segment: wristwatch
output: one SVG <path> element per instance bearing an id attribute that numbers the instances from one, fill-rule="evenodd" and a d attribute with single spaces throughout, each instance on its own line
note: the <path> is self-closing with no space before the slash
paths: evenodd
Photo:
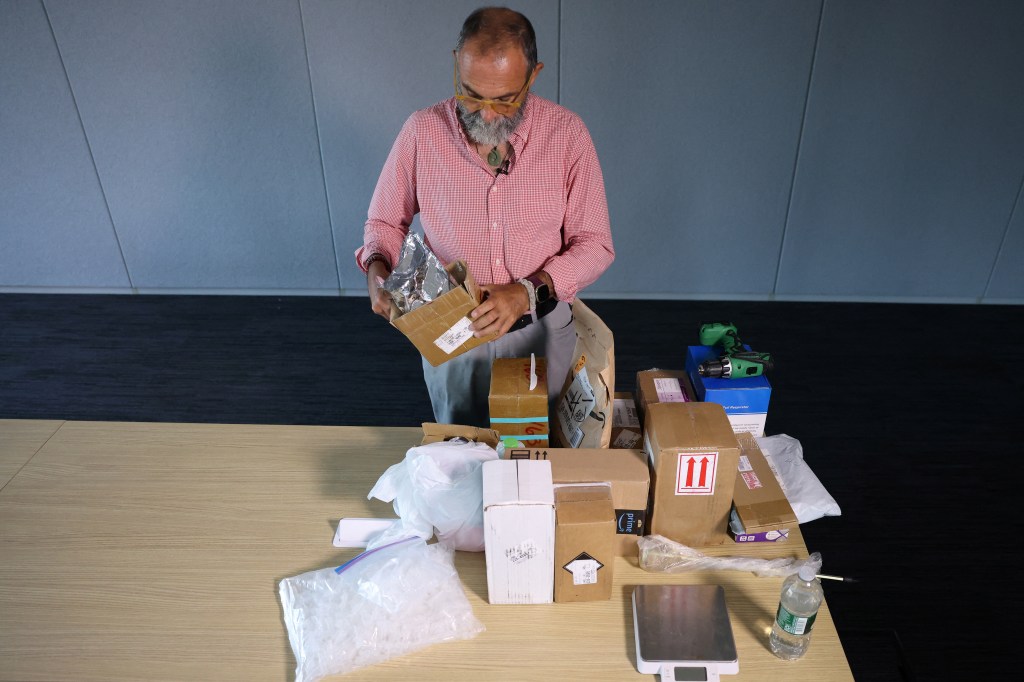
<path id="1" fill-rule="evenodd" d="M 535 297 L 536 305 L 540 305 L 549 301 L 554 297 L 551 287 L 539 275 L 535 274 L 525 278 L 533 285 L 535 292 Z"/>

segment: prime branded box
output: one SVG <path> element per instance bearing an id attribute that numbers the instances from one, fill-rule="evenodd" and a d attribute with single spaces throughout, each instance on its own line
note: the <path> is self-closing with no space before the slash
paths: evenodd
<path id="1" fill-rule="evenodd" d="M 594 484 L 609 483 L 615 512 L 616 552 L 622 556 L 637 556 L 637 539 L 645 533 L 650 481 L 649 469 L 642 450 L 550 448 L 546 449 L 512 448 L 505 451 L 505 457 L 514 460 L 545 460 L 550 462 L 553 482 L 557 485 L 566 484 Z"/>

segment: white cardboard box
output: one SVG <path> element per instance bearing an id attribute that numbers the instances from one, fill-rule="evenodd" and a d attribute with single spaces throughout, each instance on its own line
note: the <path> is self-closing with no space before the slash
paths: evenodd
<path id="1" fill-rule="evenodd" d="M 549 603 L 553 602 L 554 558 L 554 499 L 550 460 L 492 460 L 483 463 L 483 487 L 484 533 L 488 589 L 488 601 L 493 604 L 528 604 Z"/>

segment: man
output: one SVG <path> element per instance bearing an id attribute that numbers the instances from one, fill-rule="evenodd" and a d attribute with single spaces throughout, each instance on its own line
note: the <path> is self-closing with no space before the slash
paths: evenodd
<path id="1" fill-rule="evenodd" d="M 487 426 L 490 367 L 496 357 L 546 357 L 549 401 L 553 406 L 567 375 L 576 340 L 570 305 L 579 291 L 595 281 L 614 259 L 603 177 L 589 132 L 575 113 L 528 92 L 544 64 L 538 63 L 534 29 L 525 16 L 506 8 L 476 9 L 465 21 L 454 52 L 455 97 L 410 115 L 394 144 L 375 188 L 364 230 L 364 245 L 355 252 L 358 265 L 367 273 L 372 310 L 387 319 L 390 299 L 380 286 L 397 259 L 414 215 L 419 213 L 427 246 L 446 264 L 462 259 L 486 296 L 470 316 L 475 336 L 500 335 L 495 339 L 434 368 L 423 360 L 423 372 L 437 422 Z"/>

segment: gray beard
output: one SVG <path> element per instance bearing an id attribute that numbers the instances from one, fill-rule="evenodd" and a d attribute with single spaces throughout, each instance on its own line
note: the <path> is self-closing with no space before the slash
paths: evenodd
<path id="1" fill-rule="evenodd" d="M 524 117 L 527 94 L 522 104 L 513 116 L 509 117 L 502 116 L 492 123 L 485 122 L 482 118 L 482 110 L 470 114 L 464 107 L 462 101 L 457 101 L 457 116 L 470 140 L 475 143 L 493 147 L 499 146 L 506 143 Z"/>

